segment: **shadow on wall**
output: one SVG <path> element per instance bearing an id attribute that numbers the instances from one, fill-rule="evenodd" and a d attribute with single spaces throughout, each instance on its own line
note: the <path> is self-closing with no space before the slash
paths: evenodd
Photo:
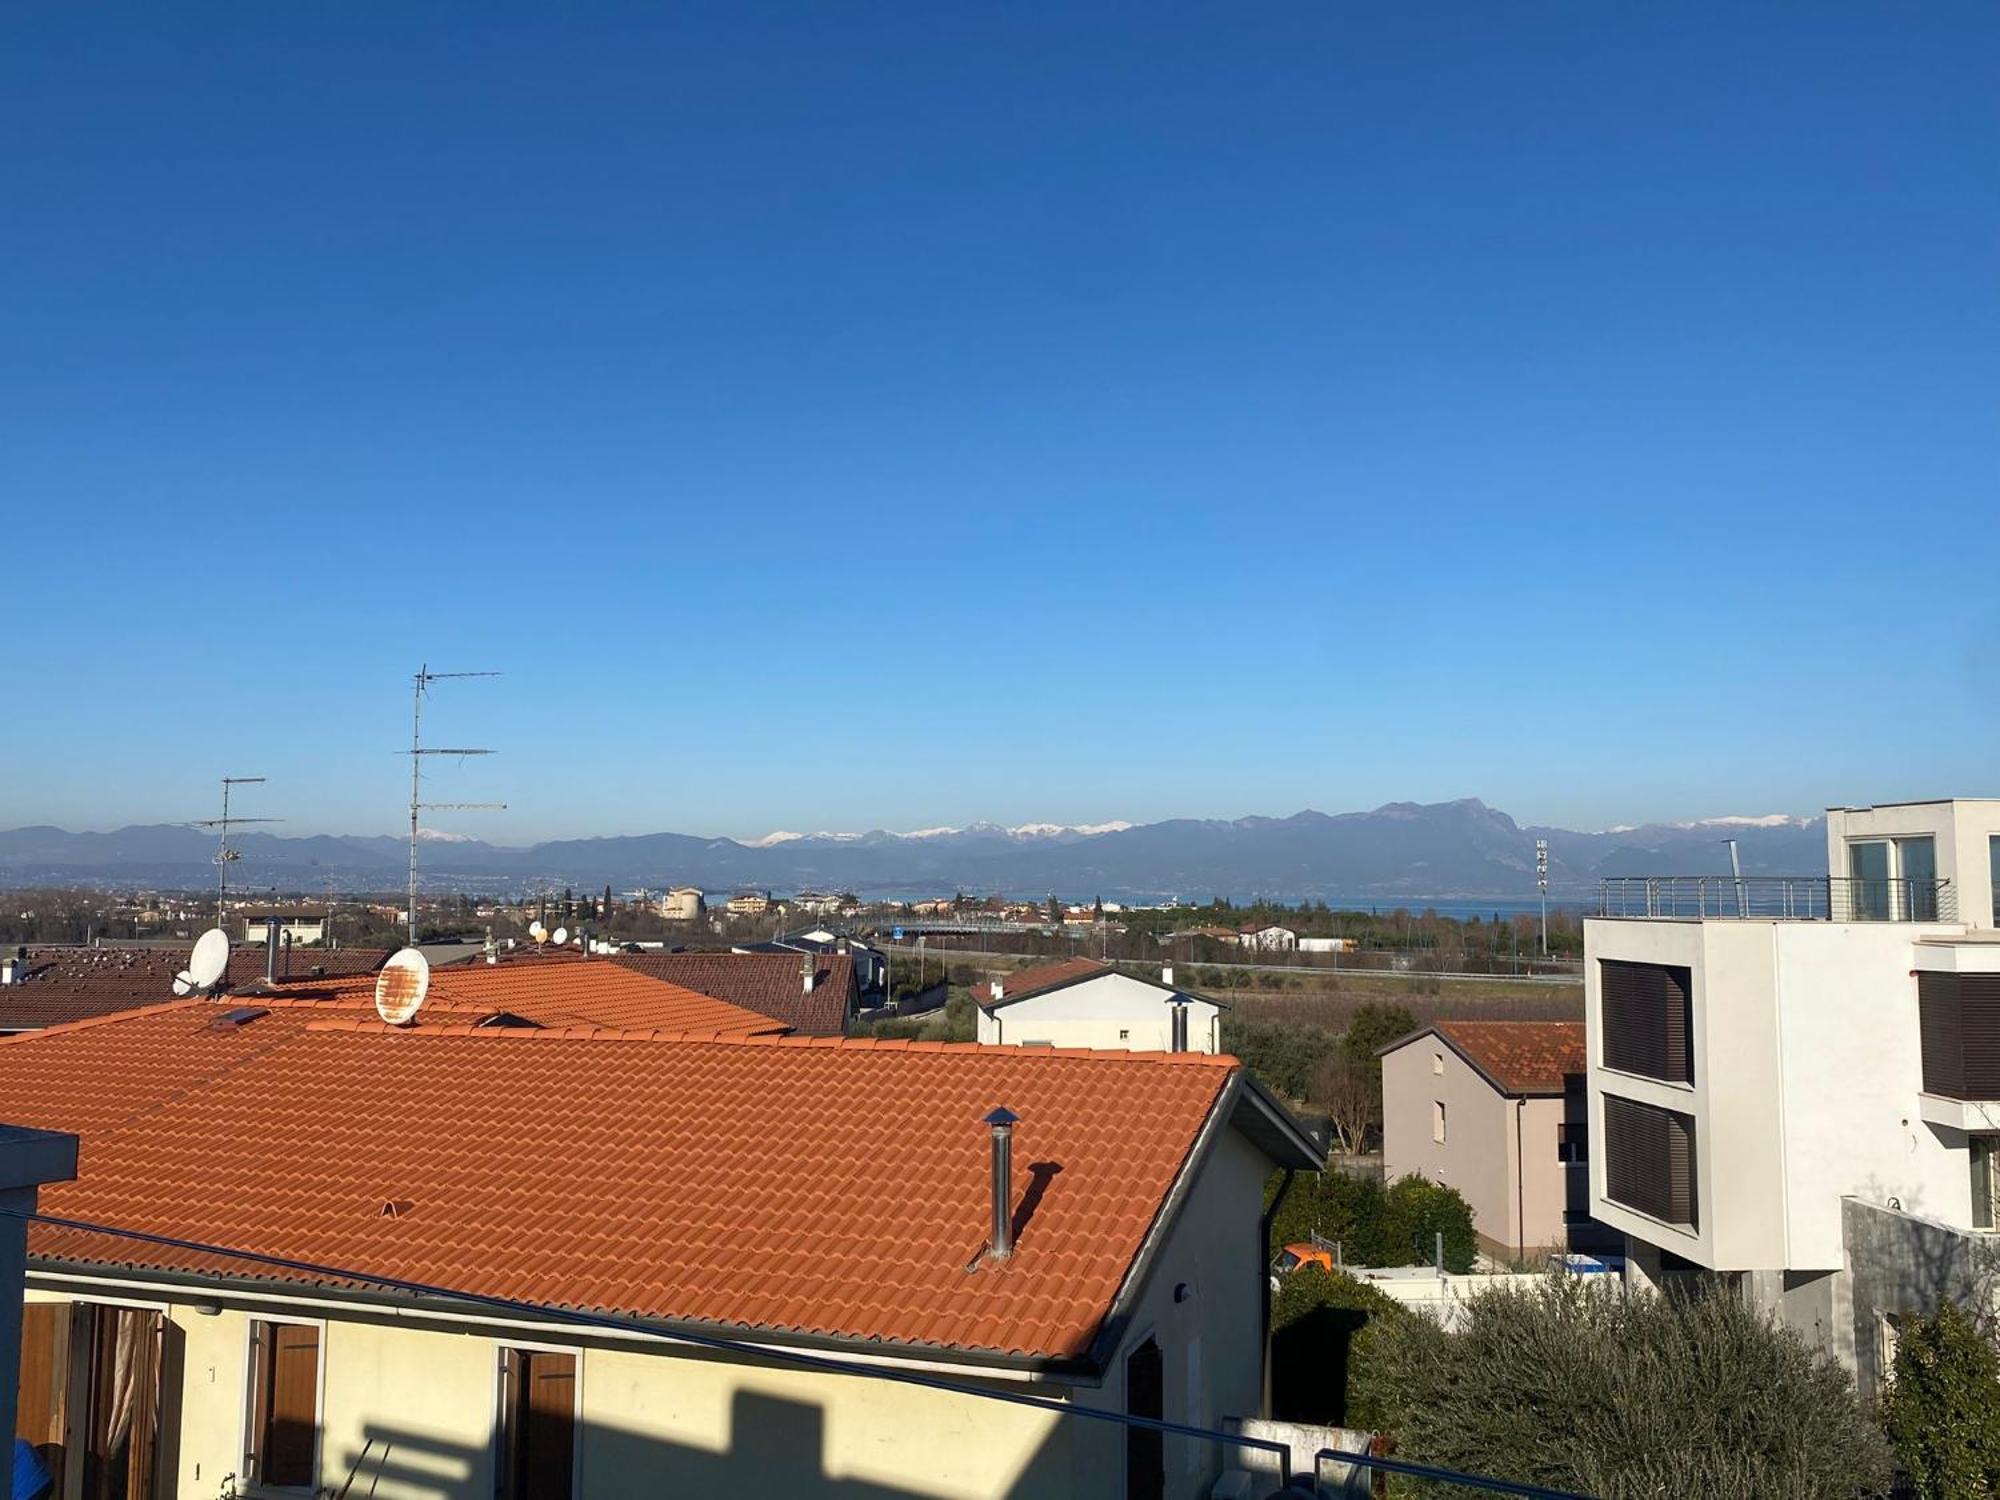
<path id="1" fill-rule="evenodd" d="M 576 1447 L 585 1455 L 574 1494 L 581 1500 L 615 1500 L 642 1495 L 827 1497 L 831 1500 L 929 1500 L 965 1492 L 960 1486 L 926 1486 L 918 1475 L 907 1485 L 829 1475 L 825 1465 L 825 1415 L 820 1406 L 742 1391 L 731 1402 L 730 1446 L 720 1451 L 676 1442 L 663 1435 L 583 1421 L 576 1427 Z M 368 1425 L 361 1450 L 329 1456 L 325 1481 L 336 1500 L 491 1500 L 493 1447 L 473 1447 L 381 1424 Z M 1060 1453 L 1044 1443 L 1011 1485 L 986 1492 L 1010 1500 L 1070 1494 L 1071 1480 Z"/>

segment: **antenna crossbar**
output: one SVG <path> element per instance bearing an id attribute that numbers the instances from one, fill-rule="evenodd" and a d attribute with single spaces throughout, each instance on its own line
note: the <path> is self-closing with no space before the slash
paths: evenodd
<path id="1" fill-rule="evenodd" d="M 490 749 L 467 747 L 425 747 L 421 741 L 421 718 L 423 702 L 431 683 L 445 680 L 496 677 L 502 674 L 497 671 L 434 672 L 424 663 L 414 675 L 412 744 L 408 752 L 411 759 L 411 793 L 409 807 L 409 881 L 407 918 L 409 943 L 414 946 L 417 941 L 418 854 L 420 839 L 419 814 L 426 810 L 504 810 L 505 803 L 428 803 L 423 801 L 421 790 L 423 757 L 428 756 L 480 756 L 493 754 Z"/>

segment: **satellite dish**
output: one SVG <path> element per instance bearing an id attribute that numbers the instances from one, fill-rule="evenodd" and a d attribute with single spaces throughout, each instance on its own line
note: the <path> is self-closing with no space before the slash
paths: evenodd
<path id="1" fill-rule="evenodd" d="M 405 1026 L 411 1023 L 421 1007 L 427 993 L 430 980 L 429 964 L 421 952 L 414 948 L 406 947 L 390 957 L 378 974 L 375 992 L 375 1006 L 382 1021 L 393 1026 Z"/>
<path id="2" fill-rule="evenodd" d="M 533 941 L 539 944 L 545 941 L 548 936 L 548 931 L 538 919 L 529 925 L 528 932 Z"/>
<path id="3" fill-rule="evenodd" d="M 172 988 L 178 997 L 198 991 L 205 993 L 213 989 L 222 979 L 227 969 L 231 944 L 226 932 L 218 927 L 205 932 L 194 945 L 186 971 L 176 977 Z"/>
<path id="4" fill-rule="evenodd" d="M 551 941 L 558 946 L 563 946 L 567 944 L 569 936 L 567 927 L 558 926 L 551 936 Z"/>

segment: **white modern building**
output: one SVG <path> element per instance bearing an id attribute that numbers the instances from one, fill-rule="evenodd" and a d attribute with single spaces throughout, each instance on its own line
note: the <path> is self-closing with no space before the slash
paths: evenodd
<path id="1" fill-rule="evenodd" d="M 2000 1124 L 2000 950 L 1994 878 L 2000 870 L 2000 798 L 1829 810 L 1827 875 L 1635 877 L 1605 881 L 1600 916 L 1585 923 L 1591 1214 L 1626 1236 L 1632 1274 L 1651 1281 L 1680 1272 L 1722 1273 L 1854 1367 L 1865 1394 L 1874 1388 L 1901 1317 L 1930 1310 L 1940 1298 L 1987 1300 Z"/>
<path id="2" fill-rule="evenodd" d="M 1024 970 L 991 982 L 983 994 L 977 991 L 977 1041 L 990 1044 L 1162 1052 L 1220 1052 L 1220 1003 L 1173 988 L 1172 968 L 1164 968 L 1158 981 L 1126 974 L 1096 960 L 1075 959 Z"/>
<path id="3" fill-rule="evenodd" d="M 694 886 L 680 886 L 669 889 L 661 898 L 659 904 L 659 913 L 664 919 L 678 921 L 695 921 L 700 919 L 706 911 L 705 897 L 701 888 Z"/>

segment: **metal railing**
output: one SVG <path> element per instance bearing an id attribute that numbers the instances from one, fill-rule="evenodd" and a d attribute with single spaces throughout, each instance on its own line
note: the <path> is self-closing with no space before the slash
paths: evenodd
<path id="1" fill-rule="evenodd" d="M 1679 875 L 1611 877 L 1600 880 L 1598 916 L 1653 919 L 1744 919 L 1851 922 L 1954 921 L 1957 915 L 1956 893 L 1949 879 L 1870 879 L 1818 876 Z"/>
<path id="2" fill-rule="evenodd" d="M 1327 1482 L 1326 1465 L 1343 1464 L 1379 1473 L 1427 1480 L 1435 1484 L 1494 1494 L 1527 1497 L 1531 1500 L 1593 1500 L 1590 1496 L 1528 1483 L 1478 1476 L 1375 1454 L 1351 1452 L 1338 1449 L 1321 1449 L 1314 1456 L 1314 1484 L 1325 1494 L 1339 1494 L 1340 1490 Z"/>

